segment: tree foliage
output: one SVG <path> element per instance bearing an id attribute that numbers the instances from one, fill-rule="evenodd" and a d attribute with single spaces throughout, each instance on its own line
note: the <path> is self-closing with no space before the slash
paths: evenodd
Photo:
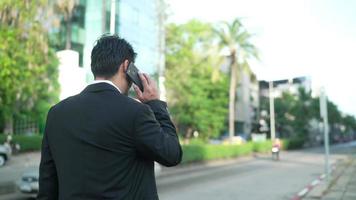
<path id="1" fill-rule="evenodd" d="M 59 86 L 57 80 L 58 73 L 57 70 L 57 59 L 54 52 L 48 45 L 47 24 L 47 18 L 46 9 L 49 3 L 45 0 L 33 1 L 26 0 L 20 1 L 4 0 L 0 2 L 0 38 L 2 38 L 0 45 L 0 109 L 1 118 L 5 127 L 5 132 L 12 132 L 12 121 L 14 117 L 20 117 L 24 115 L 30 116 L 40 121 L 44 122 L 45 114 L 51 104 L 53 104 L 58 98 L 58 90 Z"/>
<path id="2" fill-rule="evenodd" d="M 212 25 L 193 20 L 185 24 L 179 25 L 170 23 L 167 27 L 166 72 L 165 70 L 166 79 L 167 95 L 170 108 L 174 120 L 182 132 L 184 132 L 186 137 L 189 137 L 193 131 L 198 131 L 203 138 L 218 136 L 224 127 L 227 113 L 228 93 L 228 79 L 226 75 L 220 73 L 215 69 L 219 69 L 220 63 L 219 56 L 214 50 L 214 36 L 212 30 Z"/>
<path id="3" fill-rule="evenodd" d="M 287 92 L 283 93 L 281 98 L 275 98 L 275 115 L 276 129 L 280 136 L 287 138 L 301 139 L 303 142 L 307 140 L 311 131 L 310 123 L 311 119 L 321 123 L 319 97 L 312 97 L 311 92 L 307 92 L 301 87 L 297 95 Z M 328 100 L 327 104 L 328 110 L 328 120 L 332 137 L 338 134 L 340 136 L 347 131 L 356 131 L 356 120 L 353 116 L 347 115 L 343 116 L 342 112 L 338 108 L 334 103 Z M 269 100 L 266 98 L 261 98 L 261 110 L 269 110 Z M 341 130 L 341 126 L 345 126 L 345 130 Z"/>

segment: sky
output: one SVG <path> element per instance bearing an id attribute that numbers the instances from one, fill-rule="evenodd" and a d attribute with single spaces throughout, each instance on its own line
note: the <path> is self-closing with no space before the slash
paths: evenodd
<path id="1" fill-rule="evenodd" d="M 259 80 L 274 80 L 285 79 L 300 76 L 307 76 L 311 78 L 314 91 L 321 87 L 325 87 L 329 99 L 337 104 L 344 113 L 356 115 L 356 0 L 236 0 L 166 0 L 169 6 L 169 22 L 184 23 L 191 19 L 198 19 L 205 22 L 217 23 L 223 21 L 231 21 L 237 17 L 242 18 L 242 22 L 251 34 L 256 34 L 251 41 L 256 45 L 260 53 L 261 61 L 251 61 L 251 67 L 255 72 Z"/>

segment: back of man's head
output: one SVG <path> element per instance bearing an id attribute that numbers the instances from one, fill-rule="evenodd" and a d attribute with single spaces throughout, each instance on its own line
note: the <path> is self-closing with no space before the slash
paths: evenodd
<path id="1" fill-rule="evenodd" d="M 105 34 L 97 40 L 95 45 L 91 53 L 91 69 L 94 77 L 100 77 L 108 79 L 115 75 L 117 73 L 120 66 L 125 60 L 132 62 L 134 62 L 136 55 L 132 47 L 126 40 L 121 38 L 115 34 L 113 35 Z"/>

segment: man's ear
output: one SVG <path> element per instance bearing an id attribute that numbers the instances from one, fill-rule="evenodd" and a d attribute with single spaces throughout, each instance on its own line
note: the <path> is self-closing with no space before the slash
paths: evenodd
<path id="1" fill-rule="evenodd" d="M 123 68 L 124 72 L 126 72 L 130 63 L 129 62 L 127 59 L 123 62 Z"/>

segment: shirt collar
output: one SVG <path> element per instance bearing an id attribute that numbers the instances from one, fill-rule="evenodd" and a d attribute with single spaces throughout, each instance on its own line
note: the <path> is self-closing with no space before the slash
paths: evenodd
<path id="1" fill-rule="evenodd" d="M 121 93 L 122 93 L 120 89 L 112 82 L 108 80 L 94 80 L 92 84 L 101 83 L 107 83 L 113 86 Z"/>

